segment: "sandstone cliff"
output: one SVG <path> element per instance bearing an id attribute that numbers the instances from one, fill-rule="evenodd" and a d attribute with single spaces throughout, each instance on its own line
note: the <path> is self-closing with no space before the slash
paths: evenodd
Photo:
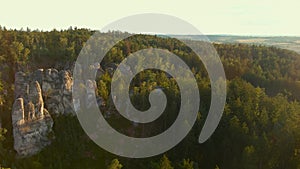
<path id="1" fill-rule="evenodd" d="M 51 143 L 51 138 L 50 138 L 52 131 L 53 121 L 48 111 L 45 109 L 40 86 L 38 82 L 36 81 L 30 83 L 28 93 L 25 93 L 24 98 L 22 97 L 17 98 L 13 106 L 12 117 L 13 128 L 14 144 L 14 148 L 20 156 L 26 156 L 35 154 L 43 148 Z"/>
<path id="2" fill-rule="evenodd" d="M 72 96 L 73 80 L 71 73 L 69 71 L 63 70 L 59 71 L 55 69 L 46 69 L 48 70 L 39 69 L 29 74 L 26 74 L 22 72 L 15 73 L 15 100 L 12 112 L 13 131 L 14 141 L 14 148 L 20 156 L 29 156 L 35 154 L 51 143 L 51 140 L 54 136 L 52 131 L 53 121 L 51 115 L 61 115 L 70 114 L 75 115 L 75 110 L 79 110 L 83 107 L 89 107 L 92 102 L 95 90 L 96 90 L 96 84 L 95 80 L 81 80 L 81 75 L 82 69 L 78 69 L 78 72 L 75 72 L 77 77 L 79 77 L 79 81 L 82 86 L 82 96 Z M 100 64 L 96 64 L 92 66 L 96 74 L 100 69 Z M 98 96 L 97 100 L 99 105 L 101 105 L 101 100 Z M 80 98 L 85 98 L 82 100 L 78 99 Z"/>
<path id="3" fill-rule="evenodd" d="M 71 74 L 67 71 L 64 70 L 58 71 L 55 69 L 48 69 L 46 70 L 40 69 L 28 75 L 21 72 L 16 73 L 15 80 L 15 97 L 16 99 L 20 97 L 24 99 L 26 103 L 30 100 L 28 93 L 29 88 L 29 84 L 32 82 L 37 81 L 41 87 L 41 93 L 43 97 L 45 102 L 45 106 L 50 113 L 57 114 L 75 114 L 73 107 L 72 98 L 72 85 L 73 83 Z"/>
<path id="4" fill-rule="evenodd" d="M 14 148 L 20 156 L 26 156 L 35 154 L 43 148 L 51 143 L 53 121 L 48 110 L 53 114 L 74 114 L 71 92 L 72 90 L 72 77 L 68 71 L 58 71 L 55 69 L 48 69 L 46 70 L 40 69 L 28 75 L 22 72 L 15 73 L 15 101 L 12 112 L 13 131 L 14 141 Z"/>

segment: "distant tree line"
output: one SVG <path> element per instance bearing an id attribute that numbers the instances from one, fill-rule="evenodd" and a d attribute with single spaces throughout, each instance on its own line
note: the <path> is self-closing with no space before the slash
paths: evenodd
<path id="1" fill-rule="evenodd" d="M 62 70 L 65 65 L 73 65 L 80 51 L 94 31 L 83 29 L 71 28 L 67 30 L 55 30 L 46 32 L 35 30 L 8 30 L 0 26 L 0 83 L 0 113 L 2 128 L 0 132 L 0 165 L 7 167 L 21 169 L 35 169 L 39 168 L 56 169 L 94 168 L 121 169 L 232 169 L 236 168 L 255 169 L 300 169 L 300 163 L 300 81 L 300 55 L 291 51 L 273 47 L 239 44 L 214 44 L 224 66 L 227 79 L 227 101 L 222 119 L 216 131 L 210 139 L 204 144 L 198 144 L 198 137 L 207 115 L 210 105 L 210 99 L 211 87 L 208 75 L 202 63 L 191 49 L 177 39 L 148 35 L 134 35 L 117 43 L 106 55 L 101 65 L 104 69 L 110 63 L 118 64 L 130 54 L 149 47 L 166 49 L 182 58 L 192 70 L 197 82 L 200 91 L 201 99 L 197 121 L 193 128 L 186 138 L 177 146 L 163 155 L 145 159 L 132 159 L 117 157 L 100 148 L 89 139 L 82 129 L 76 117 L 68 116 L 54 117 L 55 123 L 54 127 L 55 139 L 52 144 L 36 155 L 31 157 L 21 159 L 16 157 L 13 146 L 11 119 L 11 110 L 14 99 L 14 74 L 18 71 L 30 72 L 38 68 L 44 68 L 55 67 Z M 148 99 L 149 93 L 158 86 L 166 93 L 168 100 L 167 108 L 161 117 L 152 123 L 134 127 L 136 137 L 152 136 L 162 132 L 172 124 L 176 118 L 180 107 L 180 92 L 176 81 L 165 72 L 154 70 L 146 70 L 138 74 L 133 80 L 130 88 L 132 92 L 131 99 L 133 105 L 140 110 L 147 110 L 150 106 Z M 105 69 L 104 75 L 97 79 L 97 94 L 103 98 L 105 103 L 101 108 L 105 112 L 115 112 L 107 121 L 119 131 L 125 134 L 130 135 L 133 124 L 118 115 L 112 103 L 110 92 L 111 74 Z M 102 33 L 108 40 L 117 37 L 121 32 Z M 192 41 L 200 46 L 202 42 Z"/>

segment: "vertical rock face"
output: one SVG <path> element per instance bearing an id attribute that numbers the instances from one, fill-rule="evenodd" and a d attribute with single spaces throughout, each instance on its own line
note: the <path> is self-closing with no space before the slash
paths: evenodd
<path id="1" fill-rule="evenodd" d="M 25 119 L 24 104 L 23 98 L 18 98 L 14 103 L 13 107 L 12 118 L 12 122 L 14 126 L 21 125 L 23 124 Z"/>
<path id="2" fill-rule="evenodd" d="M 34 109 L 35 114 L 31 116 L 33 116 L 37 118 L 42 118 L 44 114 L 44 104 L 42 96 L 42 92 L 39 84 L 38 81 L 37 81 L 30 83 L 29 94 L 29 100 L 31 103 L 30 107 L 33 107 Z"/>
<path id="3" fill-rule="evenodd" d="M 49 137 L 52 131 L 53 121 L 50 115 L 46 109 L 44 109 L 44 104 L 42 96 L 42 92 L 38 81 L 30 82 L 30 87 L 28 91 L 19 96 L 15 101 L 13 107 L 12 118 L 13 128 L 14 144 L 14 148 L 20 156 L 27 156 L 32 155 L 36 153 L 46 146 L 51 143 L 51 139 Z M 23 97 L 28 99 L 24 101 Z M 24 81 L 24 86 L 28 86 L 25 83 Z M 16 92 L 20 93 L 19 91 Z"/>
<path id="4" fill-rule="evenodd" d="M 55 69 L 48 69 L 46 70 L 40 69 L 28 75 L 22 72 L 15 73 L 15 99 L 12 112 L 13 131 L 14 141 L 14 148 L 20 156 L 29 156 L 35 154 L 51 143 L 51 138 L 48 136 L 52 135 L 52 131 L 53 121 L 49 112 L 56 115 L 67 114 L 75 114 L 74 108 L 77 110 L 84 106 L 89 107 L 93 100 L 96 88 L 96 82 L 93 80 L 82 81 L 82 89 L 77 89 L 83 91 L 84 100 L 83 100 L 82 104 L 79 96 L 72 96 L 73 80 L 70 72 L 64 70 L 58 71 Z M 80 68 L 76 73 L 77 76 L 81 76 L 82 71 Z M 100 66 L 99 64 L 95 64 L 93 69 L 98 70 Z M 99 72 L 103 74 L 103 71 Z M 73 100 L 75 104 L 73 106 Z"/>
<path id="5" fill-rule="evenodd" d="M 73 92 L 73 102 L 74 108 L 75 110 L 80 112 L 80 110 L 92 108 L 94 106 L 98 104 L 98 106 L 104 106 L 102 98 L 96 94 L 97 92 L 97 84 L 95 80 L 95 79 L 99 79 L 105 72 L 101 67 L 99 63 L 95 63 L 91 65 L 87 66 L 88 65 L 81 65 L 78 63 L 76 63 L 74 71 L 74 76 L 76 80 L 74 83 L 77 84 L 73 86 L 73 90 L 77 92 Z M 88 69 L 88 71 L 82 71 L 86 69 Z"/>
<path id="6" fill-rule="evenodd" d="M 14 142 L 14 148 L 20 156 L 29 156 L 36 153 L 46 146 L 51 143 L 51 139 L 49 137 L 52 132 L 53 121 L 48 111 L 54 114 L 75 114 L 72 101 L 72 90 L 73 82 L 71 74 L 67 71 L 58 71 L 55 69 L 46 69 L 48 70 L 39 69 L 28 75 L 22 72 L 15 73 L 15 102 L 13 106 L 12 115 Z"/>
<path id="7" fill-rule="evenodd" d="M 63 70 L 59 72 L 55 69 L 48 69 L 44 72 L 43 76 L 42 85 L 42 89 L 43 95 L 45 99 L 45 105 L 51 113 L 58 114 L 75 114 L 72 101 L 72 92 L 73 80 L 71 74 L 67 71 Z"/>
<path id="8" fill-rule="evenodd" d="M 56 69 L 49 69 L 45 70 L 39 69 L 34 72 L 28 75 L 22 72 L 16 73 L 15 78 L 15 99 L 22 97 L 24 99 L 24 103 L 28 103 L 31 101 L 34 105 L 39 117 L 43 111 L 41 109 L 45 106 L 50 113 L 57 114 L 75 114 L 72 101 L 72 92 L 73 80 L 71 74 L 67 71 L 63 70 L 58 72 Z M 44 98 L 44 102 L 40 102 L 42 98 Z"/>

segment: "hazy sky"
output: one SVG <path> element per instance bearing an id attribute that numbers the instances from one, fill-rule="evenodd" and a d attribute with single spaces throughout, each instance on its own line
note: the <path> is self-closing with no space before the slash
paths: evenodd
<path id="1" fill-rule="evenodd" d="M 0 12 L 0 25 L 9 28 L 15 28 L 19 29 L 28 27 L 32 29 L 48 30 L 57 29 L 65 29 L 70 26 L 74 26 L 99 30 L 106 25 L 116 20 L 126 16 L 142 13 L 161 13 L 175 16 L 185 20 L 192 24 L 205 34 L 225 34 L 248 35 L 296 35 L 300 36 L 300 0 L 204 0 L 111 0 L 107 1 L 101 0 L 84 0 L 80 1 L 72 0 L 25 0 L 8 0 L 4 1 L 2 0 Z"/>

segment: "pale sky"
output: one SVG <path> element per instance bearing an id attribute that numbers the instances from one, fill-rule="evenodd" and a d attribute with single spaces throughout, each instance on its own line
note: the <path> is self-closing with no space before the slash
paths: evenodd
<path id="1" fill-rule="evenodd" d="M 182 19 L 190 23 L 200 30 L 203 34 L 221 34 L 275 36 L 293 35 L 300 36 L 300 0 L 204 0 L 110 0 L 84 0 L 80 1 L 72 0 L 7 0 L 5 1 L 1 0 L 0 13 L 0 25 L 9 28 L 15 28 L 17 29 L 29 27 L 31 29 L 47 30 L 58 29 L 66 29 L 71 26 L 76 26 L 80 28 L 88 28 L 96 30 L 100 30 L 106 25 L 121 18 L 135 14 L 146 13 L 159 13 L 171 15 Z"/>

